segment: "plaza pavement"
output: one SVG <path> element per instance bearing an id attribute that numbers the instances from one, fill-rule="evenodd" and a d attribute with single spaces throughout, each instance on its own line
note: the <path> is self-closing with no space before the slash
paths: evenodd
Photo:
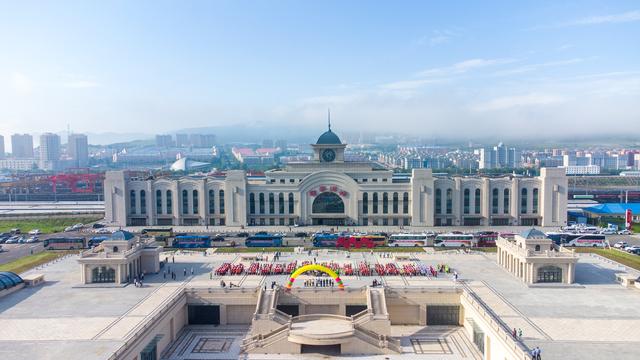
<path id="1" fill-rule="evenodd" d="M 226 261 L 236 263 L 241 260 L 240 254 L 217 254 L 205 256 L 200 253 L 175 254 L 175 263 L 167 264 L 177 273 L 177 281 L 164 281 L 162 274 L 145 276 L 145 287 L 79 287 L 80 268 L 74 255 L 31 272 L 45 273 L 47 282 L 42 286 L 24 289 L 0 299 L 0 359 L 106 359 L 164 302 L 183 287 L 218 287 L 221 279 L 246 287 L 255 287 L 275 281 L 283 285 L 289 276 L 251 276 L 216 276 L 210 279 L 210 272 Z M 614 274 L 622 269 L 615 264 L 592 256 L 582 255 L 576 269 L 576 285 L 568 287 L 528 287 L 497 265 L 492 254 L 449 252 L 413 253 L 418 261 L 428 265 L 448 263 L 508 326 L 523 329 L 523 342 L 530 347 L 541 346 L 544 359 L 640 359 L 640 290 L 622 288 L 614 279 Z M 361 261 L 386 263 L 394 261 L 380 253 L 358 252 L 349 257 L 343 252 L 321 250 L 309 257 L 305 254 L 284 253 L 279 262 L 316 258 L 317 262 L 329 261 L 357 263 Z M 391 286 L 456 286 L 448 275 L 432 279 L 420 277 L 386 276 L 378 279 Z M 358 287 L 371 284 L 374 277 L 344 276 L 344 285 Z M 445 359 L 442 355 L 421 354 L 421 358 Z M 301 275 L 294 286 L 302 286 L 305 277 Z M 188 276 L 182 276 L 186 268 Z M 248 358 L 264 358 L 257 355 Z M 283 356 L 288 359 L 297 357 Z"/>

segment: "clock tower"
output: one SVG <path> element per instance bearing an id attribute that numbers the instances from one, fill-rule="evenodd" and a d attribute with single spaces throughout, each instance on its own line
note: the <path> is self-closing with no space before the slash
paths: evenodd
<path id="1" fill-rule="evenodd" d="M 314 161 L 322 163 L 344 163 L 344 151 L 347 145 L 342 143 L 339 138 L 331 129 L 330 116 L 328 122 L 328 130 L 320 136 L 315 144 L 311 144 L 314 151 Z"/>

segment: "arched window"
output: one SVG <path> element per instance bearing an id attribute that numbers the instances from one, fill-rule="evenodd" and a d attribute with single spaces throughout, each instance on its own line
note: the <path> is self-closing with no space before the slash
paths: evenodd
<path id="1" fill-rule="evenodd" d="M 499 190 L 496 188 L 495 187 L 492 191 L 492 214 L 498 214 L 499 200 Z"/>
<path id="2" fill-rule="evenodd" d="M 279 193 L 278 198 L 279 215 L 280 214 L 284 214 L 285 212 L 284 195 L 283 193 Z"/>
<path id="3" fill-rule="evenodd" d="M 213 190 L 209 190 L 208 193 L 209 197 L 208 202 L 208 208 L 209 214 L 215 214 L 215 191 Z"/>
<path id="4" fill-rule="evenodd" d="M 373 199 L 372 197 L 373 205 L 372 203 L 373 209 L 373 213 L 376 214 L 378 213 L 378 193 L 376 192 L 373 193 Z"/>
<path id="5" fill-rule="evenodd" d="M 275 210 L 275 204 L 274 195 L 273 193 L 269 193 L 269 214 L 274 214 Z"/>
<path id="6" fill-rule="evenodd" d="M 521 204 L 520 213 L 522 214 L 526 214 L 527 212 L 527 189 L 525 188 L 524 187 L 521 191 Z"/>
<path id="7" fill-rule="evenodd" d="M 535 245 L 535 251 L 540 251 L 541 248 L 540 245 Z"/>
<path id="8" fill-rule="evenodd" d="M 435 210 L 436 214 L 441 214 L 442 212 L 442 193 L 441 189 L 437 188 L 435 192 Z"/>
<path id="9" fill-rule="evenodd" d="M 392 210 L 393 214 L 397 214 L 398 213 L 399 197 L 397 192 L 394 192 L 393 195 Z"/>
<path id="10" fill-rule="evenodd" d="M 156 214 L 162 214 L 162 191 L 160 190 L 156 190 L 155 195 L 156 193 Z"/>
<path id="11" fill-rule="evenodd" d="M 369 193 L 365 192 L 363 194 L 363 214 L 368 214 L 368 194 Z"/>
<path id="12" fill-rule="evenodd" d="M 312 212 L 317 214 L 326 213 L 344 213 L 344 203 L 341 198 L 337 194 L 330 192 L 324 192 L 317 196 L 314 200 L 312 206 Z"/>
<path id="13" fill-rule="evenodd" d="M 132 214 L 136 214 L 136 194 L 135 190 L 131 190 L 130 193 L 130 213 Z"/>
<path id="14" fill-rule="evenodd" d="M 249 196 L 249 206 L 250 214 L 255 214 L 255 195 L 254 193 L 250 193 Z"/>
<path id="15" fill-rule="evenodd" d="M 448 214 L 452 214 L 453 195 L 452 189 L 450 187 L 446 192 L 446 213 Z"/>
<path id="16" fill-rule="evenodd" d="M 259 193 L 259 212 L 260 214 L 264 214 L 265 212 L 265 202 L 264 193 Z"/>
<path id="17" fill-rule="evenodd" d="M 187 190 L 183 190 L 182 193 L 182 214 L 188 214 L 188 192 Z"/>
<path id="18" fill-rule="evenodd" d="M 503 192 L 503 212 L 504 214 L 508 214 L 510 211 L 510 200 L 509 196 L 510 196 L 510 190 L 505 188 Z"/>
<path id="19" fill-rule="evenodd" d="M 198 214 L 199 204 L 199 195 L 197 190 L 193 190 L 192 195 L 193 199 L 192 200 L 192 206 L 193 214 Z"/>
<path id="20" fill-rule="evenodd" d="M 404 192 L 403 197 L 403 212 L 404 214 L 408 214 L 409 212 L 409 196 L 408 192 Z"/>
<path id="21" fill-rule="evenodd" d="M 120 251 L 119 250 L 117 246 L 113 246 L 112 251 L 112 252 L 116 253 Z"/>
<path id="22" fill-rule="evenodd" d="M 221 214 L 225 214 L 225 200 L 224 196 L 225 194 L 224 190 L 219 190 L 219 213 Z"/>
<path id="23" fill-rule="evenodd" d="M 463 213 L 465 214 L 469 214 L 470 212 L 470 190 L 467 188 L 465 188 L 463 194 Z"/>
<path id="24" fill-rule="evenodd" d="M 535 215 L 536 214 L 538 213 L 539 195 L 539 190 L 538 188 L 534 188 L 532 193 L 533 197 L 532 202 L 532 211 Z"/>
<path id="25" fill-rule="evenodd" d="M 141 214 L 146 214 L 146 192 L 145 190 L 141 190 L 140 193 L 140 204 Z"/>
<path id="26" fill-rule="evenodd" d="M 475 214 L 480 214 L 481 210 L 481 190 L 477 188 L 475 191 L 475 201 L 474 199 Z"/>
<path id="27" fill-rule="evenodd" d="M 386 214 L 388 213 L 388 194 L 389 193 L 385 192 L 383 194 L 383 213 Z"/>
<path id="28" fill-rule="evenodd" d="M 167 190 L 166 193 L 166 214 L 172 214 L 172 192 L 171 190 Z"/>
<path id="29" fill-rule="evenodd" d="M 288 198 L 289 215 L 294 213 L 294 197 L 293 193 L 289 193 Z"/>

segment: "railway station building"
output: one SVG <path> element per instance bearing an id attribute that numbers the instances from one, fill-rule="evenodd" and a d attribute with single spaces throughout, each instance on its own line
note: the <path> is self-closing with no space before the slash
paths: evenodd
<path id="1" fill-rule="evenodd" d="M 562 168 L 542 168 L 539 177 L 528 177 L 508 175 L 496 177 L 474 176 L 443 176 L 432 173 L 431 169 L 414 169 L 409 177 L 394 176 L 394 172 L 374 162 L 348 161 L 344 158 L 346 146 L 329 127 L 312 146 L 315 155 L 311 161 L 286 164 L 284 168 L 268 170 L 263 178 L 248 177 L 243 170 L 230 170 L 223 176 L 179 176 L 141 177 L 125 171 L 107 172 L 105 180 L 105 219 L 119 226 L 173 226 L 190 225 L 231 226 L 268 225 L 387 226 L 562 226 L 566 224 L 567 210 L 567 177 Z"/>

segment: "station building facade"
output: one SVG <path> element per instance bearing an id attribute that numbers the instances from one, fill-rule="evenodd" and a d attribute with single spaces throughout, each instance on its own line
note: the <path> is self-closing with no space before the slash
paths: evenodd
<path id="1" fill-rule="evenodd" d="M 121 226 L 176 226 L 180 225 L 241 226 L 297 225 L 358 226 L 413 226 L 420 227 L 443 226 L 561 226 L 566 224 L 567 204 L 567 176 L 562 168 L 542 168 L 539 177 L 525 177 L 508 175 L 501 177 L 458 176 L 450 177 L 433 174 L 431 169 L 414 169 L 409 177 L 398 177 L 391 171 L 371 162 L 345 161 L 345 146 L 330 128 L 312 146 L 314 153 L 312 161 L 288 164 L 285 168 L 267 171 L 262 178 L 248 177 L 243 170 L 232 170 L 221 176 L 143 177 L 123 171 L 107 172 L 105 180 L 105 219 Z"/>

